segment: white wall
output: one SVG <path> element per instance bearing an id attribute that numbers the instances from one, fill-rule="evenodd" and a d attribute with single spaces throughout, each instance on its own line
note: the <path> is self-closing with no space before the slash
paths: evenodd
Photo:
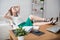
<path id="1" fill-rule="evenodd" d="M 3 16 L 8 10 L 11 6 L 16 5 L 20 5 L 20 10 L 21 8 L 20 12 L 22 17 L 25 19 L 31 14 L 31 9 L 32 5 L 31 4 L 32 0 L 0 0 L 0 16 Z"/>
<path id="2" fill-rule="evenodd" d="M 21 12 L 20 11 L 22 18 L 26 19 L 31 13 L 32 11 L 32 0 L 20 0 L 20 4 Z"/>
<path id="3" fill-rule="evenodd" d="M 59 0 L 45 0 L 45 10 L 44 17 L 49 18 L 54 17 L 58 17 L 59 15 L 59 2 L 58 4 Z"/>
<path id="4" fill-rule="evenodd" d="M 60 0 L 59 1 L 59 18 L 60 16 Z"/>
<path id="5" fill-rule="evenodd" d="M 60 10 L 60 0 L 59 1 L 59 12 Z"/>
<path id="6" fill-rule="evenodd" d="M 1 16 L 7 12 L 9 8 L 13 5 L 17 5 L 18 4 L 19 6 L 18 0 L 0 0 L 0 16 Z"/>

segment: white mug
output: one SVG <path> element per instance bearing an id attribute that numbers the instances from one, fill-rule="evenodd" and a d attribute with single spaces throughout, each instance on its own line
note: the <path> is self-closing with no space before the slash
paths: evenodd
<path id="1" fill-rule="evenodd" d="M 33 26 L 33 30 L 36 31 L 40 30 L 39 29 L 39 26 Z"/>

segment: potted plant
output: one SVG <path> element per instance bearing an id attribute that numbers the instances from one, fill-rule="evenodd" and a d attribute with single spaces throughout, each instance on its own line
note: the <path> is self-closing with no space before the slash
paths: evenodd
<path id="1" fill-rule="evenodd" d="M 44 10 L 42 6 L 40 9 L 42 12 Z"/>
<path id="2" fill-rule="evenodd" d="M 41 0 L 39 1 L 43 1 L 45 0 Z"/>
<path id="3" fill-rule="evenodd" d="M 18 40 L 24 40 L 24 36 L 28 34 L 27 33 L 24 29 L 20 28 L 18 28 L 14 30 L 15 34 L 18 38 Z"/>
<path id="4" fill-rule="evenodd" d="M 44 4 L 44 0 L 40 0 L 42 4 L 43 2 Z"/>

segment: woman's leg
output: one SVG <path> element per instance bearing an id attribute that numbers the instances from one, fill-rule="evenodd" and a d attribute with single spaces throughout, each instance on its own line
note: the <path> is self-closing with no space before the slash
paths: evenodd
<path id="1" fill-rule="evenodd" d="M 36 20 L 34 21 L 38 20 L 43 21 L 47 19 L 36 16 L 32 15 L 31 15 L 28 17 L 32 20 Z"/>
<path id="2" fill-rule="evenodd" d="M 53 23 L 51 22 L 36 22 L 32 24 L 35 26 L 39 26 L 49 24 Z"/>
<path id="3" fill-rule="evenodd" d="M 47 18 L 41 18 L 37 16 L 31 15 L 28 17 L 32 20 L 39 20 L 44 22 L 38 22 L 33 23 L 33 25 L 40 25 L 51 24 L 55 24 L 57 22 L 58 18 L 57 17 L 54 21 L 52 17 L 48 22 L 46 19 Z M 45 22 L 43 21 L 47 21 Z"/>

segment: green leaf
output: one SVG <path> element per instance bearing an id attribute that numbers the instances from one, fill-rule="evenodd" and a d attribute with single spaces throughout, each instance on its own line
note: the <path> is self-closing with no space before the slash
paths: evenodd
<path id="1" fill-rule="evenodd" d="M 16 36 L 23 36 L 27 35 L 27 33 L 24 29 L 20 28 L 16 29 L 15 28 L 15 32 L 14 30 Z"/>
<path id="2" fill-rule="evenodd" d="M 45 0 L 41 0 L 39 1 L 43 1 Z"/>

